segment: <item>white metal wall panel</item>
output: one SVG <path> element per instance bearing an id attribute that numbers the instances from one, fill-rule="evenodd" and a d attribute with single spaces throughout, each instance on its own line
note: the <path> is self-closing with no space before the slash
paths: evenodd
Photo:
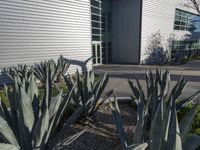
<path id="1" fill-rule="evenodd" d="M 163 37 L 163 44 L 165 49 L 168 49 L 168 44 L 167 40 L 170 36 L 170 35 L 174 34 L 177 39 L 178 40 L 183 39 L 186 34 L 189 34 L 189 32 L 181 31 L 176 31 L 175 32 L 174 27 L 175 9 L 177 8 L 191 12 L 196 13 L 198 13 L 197 12 L 189 8 L 184 6 L 188 1 L 189 0 L 143 0 L 142 18 L 142 22 L 141 41 L 141 63 L 145 63 L 145 58 L 147 57 L 146 53 L 146 49 L 148 44 L 148 39 L 151 35 L 156 33 L 157 31 L 161 31 L 160 32 Z"/>
<path id="2" fill-rule="evenodd" d="M 91 21 L 90 0 L 4 0 L 0 2 L 0 68 L 11 66 L 18 64 L 31 64 L 34 62 L 38 62 L 42 60 L 54 59 L 58 58 L 60 54 L 67 58 L 80 61 L 84 61 L 90 57 L 91 57 Z M 78 67 L 72 65 L 69 72 L 73 72 Z M 80 64 L 77 61 L 76 64 Z M 89 65 L 91 68 L 91 63 Z"/>

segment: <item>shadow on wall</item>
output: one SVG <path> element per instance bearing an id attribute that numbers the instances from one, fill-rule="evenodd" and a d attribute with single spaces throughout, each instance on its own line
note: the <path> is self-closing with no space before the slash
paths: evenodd
<path id="1" fill-rule="evenodd" d="M 147 43 L 148 43 L 146 49 L 146 54 L 147 58 L 145 60 L 146 64 L 159 64 L 157 65 L 168 64 L 166 63 L 170 62 L 170 55 L 172 44 L 171 45 L 173 36 L 171 34 L 170 36 L 167 40 L 167 45 L 163 44 L 164 39 L 159 30 L 155 33 L 151 34 L 148 38 Z"/>

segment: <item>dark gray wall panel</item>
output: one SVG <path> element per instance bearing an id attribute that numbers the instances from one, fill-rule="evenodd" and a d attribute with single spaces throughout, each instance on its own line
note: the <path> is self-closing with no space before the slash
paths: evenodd
<path id="1" fill-rule="evenodd" d="M 140 58 L 139 54 L 140 36 L 140 12 L 141 12 L 140 8 L 142 0 L 125 0 L 127 1 L 121 0 L 114 0 L 113 3 L 113 61 L 117 63 L 126 63 L 135 64 L 139 63 L 139 58 Z"/>

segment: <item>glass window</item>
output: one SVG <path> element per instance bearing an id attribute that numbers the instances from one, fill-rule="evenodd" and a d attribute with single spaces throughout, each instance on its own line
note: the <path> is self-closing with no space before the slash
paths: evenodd
<path id="1" fill-rule="evenodd" d="M 193 14 L 188 12 L 177 9 L 176 10 L 175 17 L 174 26 L 174 30 L 181 30 L 193 32 L 200 32 L 200 16 L 198 15 Z"/>
<path id="2" fill-rule="evenodd" d="M 100 16 L 96 15 L 92 15 L 92 20 L 95 21 L 100 21 Z"/>
<path id="3" fill-rule="evenodd" d="M 95 7 L 91 7 L 91 10 L 92 14 L 99 14 L 100 13 L 100 9 Z"/>
<path id="4" fill-rule="evenodd" d="M 92 29 L 92 34 L 100 34 L 100 33 L 99 29 Z"/>
<path id="5" fill-rule="evenodd" d="M 106 63 L 107 63 L 111 62 L 112 58 L 112 14 L 113 16 L 112 11 L 113 11 L 112 6 L 113 0 L 91 0 L 91 11 L 92 29 L 92 41 L 98 41 L 102 42 L 102 48 L 103 62 Z"/>
<path id="6" fill-rule="evenodd" d="M 100 23 L 96 22 L 92 22 L 92 27 L 99 28 L 100 27 Z"/>
<path id="7" fill-rule="evenodd" d="M 102 41 L 102 23 L 101 16 L 102 18 L 101 11 L 102 4 L 101 0 L 91 0 L 91 12 L 92 28 L 92 41 Z"/>
<path id="8" fill-rule="evenodd" d="M 93 6 L 98 7 L 100 6 L 100 2 L 93 0 L 91 2 L 92 7 Z"/>
<path id="9" fill-rule="evenodd" d="M 172 43 L 173 49 L 175 51 L 182 51 L 195 50 L 199 50 L 200 48 L 200 41 L 173 41 L 173 45 Z"/>

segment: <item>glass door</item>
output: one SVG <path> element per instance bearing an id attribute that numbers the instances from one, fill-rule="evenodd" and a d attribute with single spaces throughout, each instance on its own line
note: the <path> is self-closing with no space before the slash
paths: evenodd
<path id="1" fill-rule="evenodd" d="M 102 46 L 101 42 L 97 41 L 93 41 L 92 43 L 92 47 L 93 61 L 94 66 L 95 65 L 102 64 Z"/>

